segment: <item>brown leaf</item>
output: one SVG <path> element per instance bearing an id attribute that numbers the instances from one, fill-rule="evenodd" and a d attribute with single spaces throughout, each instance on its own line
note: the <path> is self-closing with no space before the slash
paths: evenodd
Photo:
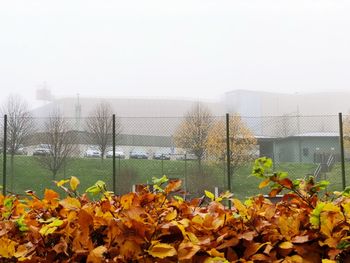
<path id="1" fill-rule="evenodd" d="M 297 236 L 293 237 L 291 241 L 294 243 L 304 243 L 309 241 L 309 235 L 306 235 L 302 236 Z"/>
<path id="2" fill-rule="evenodd" d="M 62 253 L 66 254 L 68 256 L 67 250 L 68 246 L 66 241 L 62 238 L 61 238 L 60 242 L 56 244 L 53 248 L 53 249 L 57 254 Z"/>
<path id="3" fill-rule="evenodd" d="M 137 256 L 142 254 L 142 251 L 139 244 L 137 244 L 137 242 L 133 240 L 127 240 L 122 244 L 121 245 L 120 250 L 120 254 L 124 261 L 124 262 L 129 259 L 136 258 L 137 258 Z"/>
<path id="4" fill-rule="evenodd" d="M 234 237 L 228 240 L 224 240 L 222 244 L 216 247 L 217 250 L 221 250 L 228 247 L 232 247 L 236 246 L 239 242 L 239 239 L 236 237 Z"/>
<path id="5" fill-rule="evenodd" d="M 181 260 L 185 260 L 190 259 L 200 250 L 200 246 L 194 244 L 190 242 L 183 241 L 180 245 L 178 251 L 178 259 Z"/>
<path id="6" fill-rule="evenodd" d="M 293 183 L 290 179 L 286 178 L 283 179 L 278 181 L 278 183 L 288 189 L 292 189 L 293 187 Z"/>
<path id="7" fill-rule="evenodd" d="M 92 250 L 89 254 L 87 258 L 87 263 L 102 263 L 104 260 L 104 254 L 107 250 L 107 248 L 103 246 L 100 246 Z"/>
<path id="8" fill-rule="evenodd" d="M 270 257 L 264 254 L 260 253 L 253 255 L 250 259 L 254 261 L 252 262 L 259 261 L 263 261 L 267 262 L 270 261 Z"/>
<path id="9" fill-rule="evenodd" d="M 244 239 L 248 241 L 252 241 L 254 237 L 255 235 L 256 237 L 256 232 L 252 231 L 248 231 L 250 232 L 244 232 L 243 234 L 239 234 L 238 236 L 240 239 Z"/>
<path id="10" fill-rule="evenodd" d="M 263 247 L 268 244 L 270 243 L 266 242 L 268 243 L 264 243 L 260 244 L 262 243 L 249 242 L 247 246 L 245 251 L 244 252 L 244 257 L 245 259 L 249 259 L 251 256 L 257 252 Z"/>

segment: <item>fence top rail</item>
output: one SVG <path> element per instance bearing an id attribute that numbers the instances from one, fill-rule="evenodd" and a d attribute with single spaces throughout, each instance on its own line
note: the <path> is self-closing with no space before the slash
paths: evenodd
<path id="1" fill-rule="evenodd" d="M 304 115 L 298 114 L 300 115 L 294 114 L 296 115 L 270 115 L 258 116 L 238 115 L 242 118 L 247 119 L 258 119 L 279 118 L 329 118 L 333 117 L 333 118 L 337 117 L 338 119 L 338 115 Z M 116 117 L 120 118 L 121 119 L 181 119 L 186 118 L 187 115 L 177 116 L 125 116 L 119 115 L 115 113 Z M 63 116 L 63 118 L 68 119 L 76 120 L 77 119 L 82 119 L 95 118 L 95 116 L 84 116 L 80 117 L 72 116 Z M 33 116 L 29 117 L 28 116 L 24 117 L 20 117 L 20 118 L 24 118 L 31 119 L 29 118 L 38 119 L 46 119 L 51 117 L 49 116 Z M 223 115 L 213 115 L 209 117 L 212 118 L 221 118 L 223 119 L 227 116 Z M 4 115 L 0 115 L 0 119 L 4 119 Z M 235 115 L 235 113 L 229 113 L 231 116 Z M 350 115 L 342 115 L 345 117 Z M 109 116 L 112 118 L 113 114 Z"/>

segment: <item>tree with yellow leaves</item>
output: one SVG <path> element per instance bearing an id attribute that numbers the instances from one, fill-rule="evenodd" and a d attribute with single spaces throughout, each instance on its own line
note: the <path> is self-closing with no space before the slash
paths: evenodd
<path id="1" fill-rule="evenodd" d="M 344 144 L 344 148 L 347 153 L 350 153 L 350 115 L 349 115 L 345 117 L 343 121 L 343 130 Z"/>
<path id="2" fill-rule="evenodd" d="M 175 130 L 174 140 L 176 147 L 182 148 L 196 156 L 200 166 L 201 161 L 204 157 L 207 149 L 209 133 L 213 122 L 213 118 L 209 108 L 200 103 L 196 103 L 186 114 L 183 121 L 180 124 L 176 131 Z"/>
<path id="3" fill-rule="evenodd" d="M 256 146 L 257 142 L 252 132 L 242 120 L 238 114 L 234 114 L 229 117 L 229 127 L 230 149 L 230 159 L 232 167 L 237 167 L 255 158 Z M 208 139 L 208 156 L 216 161 L 223 161 L 227 160 L 226 129 L 226 121 L 222 119 L 215 122 L 212 127 L 209 134 Z"/>

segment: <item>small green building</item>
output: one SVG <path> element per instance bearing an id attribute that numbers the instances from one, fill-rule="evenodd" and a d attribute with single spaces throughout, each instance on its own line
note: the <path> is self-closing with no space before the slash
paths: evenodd
<path id="1" fill-rule="evenodd" d="M 260 150 L 260 156 L 266 156 L 272 158 L 276 163 L 285 162 L 314 163 L 325 163 L 330 156 L 334 156 L 335 160 L 339 160 L 340 152 L 339 135 L 338 133 L 322 132 L 316 133 L 307 133 L 290 136 L 281 138 L 282 137 L 262 137 L 258 138 L 258 142 Z"/>

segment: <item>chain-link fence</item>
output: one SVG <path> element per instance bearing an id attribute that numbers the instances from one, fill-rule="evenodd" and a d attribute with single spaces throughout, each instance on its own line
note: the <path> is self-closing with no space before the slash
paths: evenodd
<path id="1" fill-rule="evenodd" d="M 83 118 L 64 118 L 58 115 L 46 118 L 30 118 L 13 120 L 0 118 L 1 151 L 0 160 L 2 167 L 0 172 L 2 185 L 8 193 L 22 194 L 26 190 L 31 189 L 42 195 L 44 188 L 54 188 L 54 182 L 73 176 L 78 177 L 81 183 L 81 192 L 99 180 L 106 182 L 108 189 L 120 194 L 132 191 L 138 184 L 152 184 L 152 178 L 164 176 L 182 179 L 186 197 L 202 196 L 204 189 L 217 193 L 230 189 L 240 199 L 262 192 L 257 188 L 259 180 L 250 176 L 254 159 L 264 155 L 274 160 L 274 170 L 286 171 L 292 179 L 313 176 L 318 180 L 325 179 L 331 181 L 330 190 L 341 190 L 343 186 L 342 176 L 342 163 L 345 169 L 345 179 L 350 177 L 350 166 L 347 151 L 350 147 L 348 140 L 350 128 L 349 116 L 343 117 L 345 160 L 343 164 L 341 152 L 339 116 L 292 116 L 262 117 L 241 117 L 234 115 L 216 117 L 201 115 L 168 118 L 162 117 L 122 117 L 114 116 Z M 4 143 L 5 131 L 7 139 Z"/>

